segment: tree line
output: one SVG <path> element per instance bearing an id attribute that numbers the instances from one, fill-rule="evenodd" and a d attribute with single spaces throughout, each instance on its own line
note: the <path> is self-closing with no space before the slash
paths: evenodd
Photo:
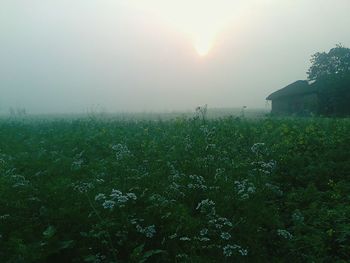
<path id="1" fill-rule="evenodd" d="M 350 114 L 350 49 L 339 44 L 328 52 L 318 52 L 313 55 L 312 54 L 311 63 L 312 64 L 307 73 L 308 79 L 312 84 L 310 85 L 315 85 L 319 99 L 319 113 L 322 115 L 334 115 L 341 116 Z"/>

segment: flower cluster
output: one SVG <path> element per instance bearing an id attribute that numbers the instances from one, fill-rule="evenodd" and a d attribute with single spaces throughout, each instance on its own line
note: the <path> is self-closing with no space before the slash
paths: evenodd
<path id="1" fill-rule="evenodd" d="M 293 235 L 289 232 L 287 230 L 279 229 L 277 231 L 277 235 L 278 235 L 286 239 L 291 240 L 293 237 Z"/>
<path id="2" fill-rule="evenodd" d="M 266 143 L 256 143 L 251 147 L 251 151 L 255 154 L 258 155 L 262 155 L 266 153 L 267 151 L 265 144 Z"/>
<path id="3" fill-rule="evenodd" d="M 236 245 L 227 245 L 223 247 L 223 255 L 226 257 L 230 257 L 236 252 L 237 252 L 242 256 L 247 256 L 248 254 L 248 250 L 241 247 L 242 246 Z"/>
<path id="4" fill-rule="evenodd" d="M 218 168 L 217 167 L 216 172 L 214 177 L 216 181 L 220 180 L 221 178 L 225 180 L 223 181 L 227 181 L 228 179 L 228 177 L 226 173 L 225 174 L 225 169 L 223 168 Z"/>
<path id="5" fill-rule="evenodd" d="M 252 162 L 251 165 L 256 168 L 253 169 L 254 172 L 258 172 L 258 173 L 267 175 L 271 174 L 274 170 L 276 166 L 276 161 L 272 160 L 271 160 L 267 162 L 264 161 Z"/>
<path id="6" fill-rule="evenodd" d="M 79 181 L 77 182 L 72 184 L 72 185 L 74 189 L 75 190 L 81 193 L 85 193 L 89 191 L 89 190 L 94 188 L 95 187 L 94 184 L 93 184 L 89 182 L 83 182 Z"/>
<path id="7" fill-rule="evenodd" d="M 95 196 L 95 201 L 103 201 L 102 206 L 102 207 L 106 209 L 113 210 L 115 206 L 122 207 L 124 207 L 128 201 L 133 200 L 137 200 L 137 196 L 133 193 L 128 193 L 124 194 L 120 191 L 115 189 L 112 189 L 110 196 L 109 194 L 110 199 L 107 199 L 106 195 L 102 193 L 100 193 Z"/>
<path id="8" fill-rule="evenodd" d="M 151 238 L 156 234 L 156 230 L 155 225 L 151 225 L 143 228 L 139 225 L 136 225 L 136 228 L 138 232 L 144 234 L 147 238 Z"/>
<path id="9" fill-rule="evenodd" d="M 292 220 L 296 223 L 300 223 L 304 222 L 304 217 L 300 211 L 300 210 L 297 209 L 297 211 L 296 209 L 292 215 Z"/>
<path id="10" fill-rule="evenodd" d="M 127 146 L 122 144 L 116 144 L 111 147 L 112 149 L 115 153 L 116 158 L 118 161 L 124 159 L 126 157 L 132 156 L 131 155 L 131 153 Z"/>
<path id="11" fill-rule="evenodd" d="M 213 200 L 206 199 L 204 200 L 203 200 L 199 203 L 198 204 L 196 208 L 198 210 L 202 213 L 210 216 L 215 215 L 215 202 L 211 201 Z"/>
<path id="12" fill-rule="evenodd" d="M 83 151 L 78 154 L 76 154 L 71 165 L 71 169 L 74 170 L 80 170 L 83 164 L 84 164 L 84 160 L 83 157 L 84 151 Z"/>
<path id="13" fill-rule="evenodd" d="M 194 175 L 190 175 L 189 178 L 192 181 L 186 186 L 190 189 L 197 189 L 206 190 L 207 188 L 207 186 L 205 184 L 205 180 L 202 176 Z"/>
<path id="14" fill-rule="evenodd" d="M 245 179 L 241 181 L 236 181 L 234 182 L 236 191 L 241 200 L 243 200 L 248 199 L 250 195 L 254 194 L 256 192 L 256 188 L 253 183 L 249 182 L 248 179 Z"/>

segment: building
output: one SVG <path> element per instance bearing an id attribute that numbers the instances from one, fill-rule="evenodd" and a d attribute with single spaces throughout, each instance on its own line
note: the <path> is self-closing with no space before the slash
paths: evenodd
<path id="1" fill-rule="evenodd" d="M 307 81 L 299 80 L 269 95 L 266 99 L 272 102 L 272 109 L 271 113 L 277 115 L 307 115 L 318 112 L 318 105 L 319 101 L 317 91 L 315 85 L 310 85 Z"/>

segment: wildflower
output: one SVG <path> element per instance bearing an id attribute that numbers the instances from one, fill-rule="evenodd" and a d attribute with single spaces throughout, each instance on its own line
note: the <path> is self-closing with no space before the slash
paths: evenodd
<path id="1" fill-rule="evenodd" d="M 85 193 L 89 191 L 87 190 L 94 188 L 94 185 L 92 183 L 82 182 L 78 182 L 74 184 L 73 183 L 74 190 L 75 190 L 81 193 Z"/>
<path id="2" fill-rule="evenodd" d="M 291 240 L 293 237 L 293 235 L 286 230 L 280 229 L 278 229 L 277 232 L 278 235 L 286 239 L 287 239 Z"/>
<path id="3" fill-rule="evenodd" d="M 118 197 L 122 196 L 122 192 L 118 190 L 114 189 L 112 189 L 112 193 L 110 194 L 110 198 L 111 196 L 114 200 L 114 198 L 118 198 Z"/>
<path id="4" fill-rule="evenodd" d="M 136 200 L 137 198 L 135 194 L 133 193 L 127 193 L 126 196 L 130 199 Z"/>
<path id="5" fill-rule="evenodd" d="M 202 213 L 206 214 L 211 215 L 215 214 L 215 202 L 211 201 L 213 200 L 206 199 L 204 200 L 203 200 L 199 203 L 198 204 L 196 208 L 197 210 L 200 209 L 201 213 Z"/>
<path id="6" fill-rule="evenodd" d="M 226 257 L 231 257 L 235 250 L 235 247 L 231 245 L 227 245 L 223 247 L 223 255 Z"/>
<path id="7" fill-rule="evenodd" d="M 138 232 L 144 234 L 146 237 L 151 238 L 155 235 L 156 232 L 155 225 L 151 225 L 144 228 L 143 228 L 139 225 L 137 225 L 136 228 Z"/>
<path id="8" fill-rule="evenodd" d="M 232 224 L 227 218 L 223 217 L 219 217 L 217 221 L 221 222 L 223 225 L 231 227 L 234 226 Z"/>
<path id="9" fill-rule="evenodd" d="M 169 239 L 173 239 L 177 237 L 177 233 L 173 233 L 175 234 L 169 236 Z"/>
<path id="10" fill-rule="evenodd" d="M 300 211 L 300 210 L 297 209 L 292 215 L 292 218 L 295 223 L 302 223 L 304 221 L 304 217 Z"/>
<path id="11" fill-rule="evenodd" d="M 5 214 L 1 216 L 0 215 L 0 220 L 4 220 L 8 218 L 9 217 L 11 216 L 9 214 Z"/>
<path id="12" fill-rule="evenodd" d="M 251 151 L 256 154 L 258 155 L 262 154 L 266 152 L 265 143 L 256 143 L 251 147 Z"/>
<path id="13" fill-rule="evenodd" d="M 237 193 L 241 198 L 243 200 L 248 199 L 250 195 L 255 193 L 256 192 L 256 188 L 253 183 L 250 182 L 246 179 L 242 180 L 244 181 L 236 181 L 234 182 Z"/>
<path id="14" fill-rule="evenodd" d="M 135 224 L 136 224 L 138 220 L 134 218 L 130 220 L 130 223 L 134 225 Z"/>
<path id="15" fill-rule="evenodd" d="M 122 144 L 117 144 L 112 146 L 112 150 L 116 151 L 115 152 L 115 155 L 117 160 L 122 160 L 122 159 L 131 155 L 131 153 L 127 146 Z"/>
<path id="16" fill-rule="evenodd" d="M 200 233 L 201 236 L 204 236 L 208 234 L 208 229 L 206 228 L 202 229 L 201 229 L 199 233 Z"/>
<path id="17" fill-rule="evenodd" d="M 199 189 L 206 190 L 207 188 L 207 186 L 205 184 L 205 180 L 202 176 L 194 175 L 190 175 L 189 178 L 192 182 L 187 185 L 188 188 L 191 189 Z"/>
<path id="18" fill-rule="evenodd" d="M 96 181 L 98 184 L 101 184 L 105 182 L 105 181 L 106 180 L 97 178 Z"/>
<path id="19" fill-rule="evenodd" d="M 246 249 L 241 248 L 237 250 L 239 251 L 238 252 L 243 256 L 247 256 L 248 254 L 248 250 Z"/>
<path id="20" fill-rule="evenodd" d="M 227 232 L 222 232 L 220 236 L 222 239 L 227 240 L 231 238 L 231 234 L 230 234 Z"/>
<path id="21" fill-rule="evenodd" d="M 219 180 L 220 178 L 224 178 L 224 179 L 226 182 L 228 178 L 226 174 L 225 176 L 225 169 L 223 168 L 220 168 L 216 169 L 215 177 L 214 175 L 215 180 Z"/>
<path id="22" fill-rule="evenodd" d="M 71 166 L 72 170 L 79 170 L 82 166 L 84 162 L 84 160 L 82 159 L 77 159 L 79 160 L 75 160 L 73 161 Z"/>
<path id="23" fill-rule="evenodd" d="M 108 200 L 104 201 L 102 205 L 103 207 L 103 208 L 112 210 L 113 209 L 115 205 L 115 201 L 111 200 Z"/>
<path id="24" fill-rule="evenodd" d="M 236 245 L 227 245 L 223 247 L 223 252 L 224 256 L 228 257 L 232 256 L 232 255 L 236 250 L 242 256 L 247 256 L 248 254 L 248 250 L 241 247 L 242 246 Z"/>
<path id="25" fill-rule="evenodd" d="M 270 161 L 266 163 L 267 162 L 263 162 L 261 166 L 266 169 L 272 170 L 274 169 L 276 165 L 276 161 L 274 160 L 270 160 Z"/>
<path id="26" fill-rule="evenodd" d="M 123 195 L 117 197 L 117 201 L 120 205 L 121 204 L 125 203 L 129 200 L 127 196 Z"/>
<path id="27" fill-rule="evenodd" d="M 100 193 L 95 196 L 95 201 L 100 201 L 106 199 L 106 196 L 104 194 Z"/>
<path id="28" fill-rule="evenodd" d="M 215 227 L 218 229 L 220 229 L 224 226 L 221 224 L 215 224 Z"/>
<path id="29" fill-rule="evenodd" d="M 146 237 L 151 238 L 155 235 L 156 231 L 155 229 L 155 225 L 152 225 L 144 228 L 144 233 Z"/>

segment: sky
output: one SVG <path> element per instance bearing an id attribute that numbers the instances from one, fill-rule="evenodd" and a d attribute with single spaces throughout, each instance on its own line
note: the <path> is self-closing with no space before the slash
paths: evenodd
<path id="1" fill-rule="evenodd" d="M 265 98 L 272 92 L 300 79 L 306 79 L 311 55 L 319 51 L 327 51 L 339 43 L 350 48 L 350 0 L 151 0 L 1 0 L 0 17 L 0 112 L 8 112 L 9 108 L 24 108 L 30 113 L 79 113 L 95 109 L 111 112 L 174 111 L 193 110 L 196 106 L 207 104 L 209 108 L 223 108 L 232 107 L 267 108 Z"/>

